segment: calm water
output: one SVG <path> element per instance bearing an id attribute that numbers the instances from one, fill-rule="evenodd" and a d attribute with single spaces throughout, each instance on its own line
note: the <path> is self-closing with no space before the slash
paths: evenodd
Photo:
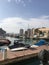
<path id="1" fill-rule="evenodd" d="M 15 63 L 17 62 L 10 64 L 7 65 L 40 65 L 40 63 L 39 59 L 35 58 L 29 58 L 31 59 L 23 60 L 22 61 Z"/>
<path id="2" fill-rule="evenodd" d="M 25 44 L 29 44 L 32 45 L 36 43 L 38 41 L 36 40 L 28 39 L 24 40 L 23 38 Z M 9 45 L 13 45 L 15 39 L 16 41 L 17 39 L 18 38 L 7 37 L 5 37 L 11 41 L 11 44 Z"/>
<path id="3" fill-rule="evenodd" d="M 15 62 L 15 63 L 10 64 L 10 65 L 39 65 L 40 63 L 38 59 L 35 58 L 33 58 L 26 60 L 23 61 L 23 60 L 21 62 L 18 62 L 18 63 Z M 25 44 L 31 44 L 31 45 L 37 42 L 38 42 L 31 39 L 28 39 L 24 41 Z M 17 38 L 10 38 L 10 37 L 7 37 L 8 39 L 11 40 L 11 45 L 13 45 L 14 40 L 16 40 Z M 8 65 L 9 65 L 9 64 Z"/>

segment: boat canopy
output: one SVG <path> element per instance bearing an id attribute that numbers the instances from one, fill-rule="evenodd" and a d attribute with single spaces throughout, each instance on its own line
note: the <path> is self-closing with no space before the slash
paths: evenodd
<path id="1" fill-rule="evenodd" d="M 45 40 L 41 40 L 35 44 L 33 45 L 42 46 L 40 45 L 45 45 L 46 41 Z"/>

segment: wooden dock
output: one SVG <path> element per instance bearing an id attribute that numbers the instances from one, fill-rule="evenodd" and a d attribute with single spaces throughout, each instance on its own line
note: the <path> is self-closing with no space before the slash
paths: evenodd
<path id="1" fill-rule="evenodd" d="M 49 50 L 49 45 L 48 47 L 45 45 L 35 48 L 33 48 L 25 50 L 19 51 L 15 51 L 13 52 L 9 50 L 7 52 L 7 59 L 5 60 L 4 61 L 2 55 L 3 57 L 3 53 L 1 51 L 0 54 L 0 65 L 5 65 L 9 63 L 16 62 L 21 61 L 19 60 L 29 59 L 29 58 L 37 56 L 40 51 L 44 49 L 45 49 Z"/>

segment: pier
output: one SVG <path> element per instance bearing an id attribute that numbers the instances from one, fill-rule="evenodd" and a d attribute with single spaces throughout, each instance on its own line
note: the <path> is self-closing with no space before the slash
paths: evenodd
<path id="1" fill-rule="evenodd" d="M 45 45 L 41 46 L 40 46 L 36 48 L 30 48 L 26 50 L 17 51 L 13 51 L 13 52 L 9 50 L 7 52 L 7 57 L 4 61 L 3 57 L 3 53 L 1 51 L 0 54 L 0 65 L 6 65 L 10 63 L 16 62 L 27 59 L 34 57 L 36 57 L 41 50 L 45 49 L 49 50 L 49 45 L 48 47 Z"/>

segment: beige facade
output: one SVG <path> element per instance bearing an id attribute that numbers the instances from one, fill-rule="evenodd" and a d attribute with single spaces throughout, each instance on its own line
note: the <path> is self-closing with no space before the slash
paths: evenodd
<path id="1" fill-rule="evenodd" d="M 29 38 L 33 38 L 36 34 L 37 37 L 42 37 L 46 38 L 49 37 L 49 28 L 36 28 L 38 29 L 31 28 L 33 29 L 28 29 L 25 33 L 25 37 Z M 36 30 L 36 31 L 35 32 L 35 30 Z"/>
<path id="2" fill-rule="evenodd" d="M 43 31 L 41 32 L 43 33 L 45 37 L 49 37 L 49 28 L 39 28 L 39 31 Z"/>

